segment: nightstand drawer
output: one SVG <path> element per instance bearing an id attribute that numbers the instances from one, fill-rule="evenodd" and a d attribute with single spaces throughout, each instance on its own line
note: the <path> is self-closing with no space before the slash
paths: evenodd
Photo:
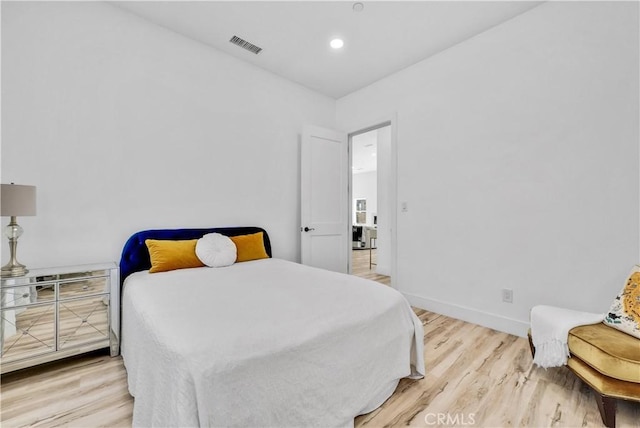
<path id="1" fill-rule="evenodd" d="M 93 297 L 69 300 L 59 302 L 58 313 L 59 319 L 58 330 L 58 348 L 63 349 L 80 346 L 91 343 L 103 340 L 108 344 L 109 338 L 109 301 L 107 295 L 99 295 Z"/>
<path id="2" fill-rule="evenodd" d="M 0 327 L 1 356 L 3 364 L 55 351 L 55 302 L 50 304 L 34 305 L 26 307 L 3 309 Z"/>
<path id="3" fill-rule="evenodd" d="M 65 280 L 59 283 L 59 300 L 99 294 L 108 293 L 109 291 L 109 278 L 105 276 L 104 277 L 92 278 L 88 278 L 77 280 Z"/>
<path id="4" fill-rule="evenodd" d="M 32 283 L 13 287 L 3 287 L 1 290 L 1 308 L 12 308 L 17 306 L 21 306 L 40 303 L 53 302 L 55 299 L 55 284 L 51 284 L 39 285 Z"/>

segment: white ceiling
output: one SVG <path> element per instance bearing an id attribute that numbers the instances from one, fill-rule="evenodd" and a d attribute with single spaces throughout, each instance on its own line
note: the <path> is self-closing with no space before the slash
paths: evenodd
<path id="1" fill-rule="evenodd" d="M 356 135 L 352 137 L 351 148 L 352 146 L 352 173 L 357 174 L 366 172 L 377 171 L 377 141 L 378 129 Z"/>
<path id="2" fill-rule="evenodd" d="M 137 15 L 188 37 L 206 44 L 333 98 L 339 98 L 454 45 L 532 8 L 542 2 L 514 1 L 363 1 L 363 12 L 353 12 L 353 1 L 289 1 L 282 2 L 256 1 L 121 1 L 112 3 Z M 262 52 L 257 56 L 228 42 L 234 34 L 262 48 Z M 328 42 L 336 37 L 344 38 L 345 46 L 340 50 L 331 49 Z"/>

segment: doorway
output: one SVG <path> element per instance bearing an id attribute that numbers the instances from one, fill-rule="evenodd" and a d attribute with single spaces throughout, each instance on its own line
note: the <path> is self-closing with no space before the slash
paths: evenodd
<path id="1" fill-rule="evenodd" d="M 348 135 L 351 171 L 350 188 L 350 222 L 352 231 L 350 244 L 351 274 L 373 280 L 391 286 L 392 264 L 392 217 L 394 204 L 392 200 L 392 147 L 391 122 L 386 122 Z"/>

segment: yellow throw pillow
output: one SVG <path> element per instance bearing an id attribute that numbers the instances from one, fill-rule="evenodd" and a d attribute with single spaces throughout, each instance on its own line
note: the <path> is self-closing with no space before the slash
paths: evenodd
<path id="1" fill-rule="evenodd" d="M 263 232 L 257 232 L 259 233 L 235 236 L 230 236 L 230 239 L 236 244 L 237 250 L 237 255 L 236 262 L 242 262 L 247 261 L 267 258 L 269 257 L 265 249 L 264 245 Z"/>
<path id="2" fill-rule="evenodd" d="M 178 269 L 200 267 L 205 266 L 198 258 L 195 252 L 197 239 L 189 240 L 158 240 L 146 239 L 145 243 L 149 251 L 151 263 L 150 273 L 163 272 Z"/>

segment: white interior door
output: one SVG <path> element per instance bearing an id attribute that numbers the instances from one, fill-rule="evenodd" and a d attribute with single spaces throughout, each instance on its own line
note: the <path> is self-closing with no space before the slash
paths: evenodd
<path id="1" fill-rule="evenodd" d="M 347 210 L 348 198 L 348 151 L 346 134 L 332 130 L 309 126 L 303 129 L 301 152 L 301 259 L 303 264 L 343 273 L 348 273 L 349 226 Z"/>

